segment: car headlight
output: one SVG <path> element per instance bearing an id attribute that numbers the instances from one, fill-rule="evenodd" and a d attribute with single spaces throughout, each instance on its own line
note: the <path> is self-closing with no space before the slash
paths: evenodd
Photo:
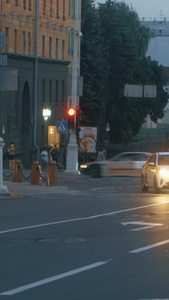
<path id="1" fill-rule="evenodd" d="M 169 177 L 169 171 L 167 171 L 163 169 L 162 168 L 159 172 L 162 177 Z"/>
<path id="2" fill-rule="evenodd" d="M 80 165 L 80 168 L 84 168 L 84 169 L 88 167 L 87 165 Z"/>

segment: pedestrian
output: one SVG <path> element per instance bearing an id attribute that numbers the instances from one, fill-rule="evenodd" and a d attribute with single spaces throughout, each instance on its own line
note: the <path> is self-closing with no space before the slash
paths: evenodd
<path id="1" fill-rule="evenodd" d="M 9 161 L 9 169 L 13 170 L 14 166 L 14 159 L 15 151 L 15 147 L 13 142 L 11 142 L 7 149 L 7 153 Z"/>
<path id="2" fill-rule="evenodd" d="M 55 160 L 57 164 L 59 157 L 59 152 L 57 146 L 58 145 L 54 145 L 54 147 L 51 152 L 52 159 L 54 162 Z"/>
<path id="3" fill-rule="evenodd" d="M 107 160 L 106 159 L 106 152 L 103 147 L 98 151 L 97 161 Z"/>
<path id="4" fill-rule="evenodd" d="M 42 167 L 43 171 L 47 169 L 47 167 L 49 160 L 48 153 L 45 148 L 44 146 L 40 154 L 41 159 L 42 163 Z"/>

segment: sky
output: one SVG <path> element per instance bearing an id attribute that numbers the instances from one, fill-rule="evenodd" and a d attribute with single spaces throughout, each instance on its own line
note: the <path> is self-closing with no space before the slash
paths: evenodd
<path id="1" fill-rule="evenodd" d="M 116 2 L 125 2 L 128 6 L 132 5 L 133 9 L 137 12 L 138 16 L 142 19 L 143 17 L 147 19 L 153 19 L 167 18 L 168 21 L 169 19 L 169 0 L 116 0 Z M 95 0 L 96 3 L 104 3 L 107 1 L 105 0 Z"/>

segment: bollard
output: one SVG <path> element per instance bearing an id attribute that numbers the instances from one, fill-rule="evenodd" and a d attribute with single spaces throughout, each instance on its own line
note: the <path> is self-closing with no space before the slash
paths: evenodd
<path id="1" fill-rule="evenodd" d="M 41 166 L 40 166 L 38 161 L 34 161 L 34 162 L 31 169 L 31 184 L 34 185 L 40 185 L 42 180 L 41 173 Z"/>
<path id="2" fill-rule="evenodd" d="M 54 161 L 52 161 L 51 161 L 49 166 L 48 164 L 48 169 L 47 180 L 46 185 L 49 186 L 57 186 L 57 169 L 56 162 Z"/>
<path id="3" fill-rule="evenodd" d="M 14 165 L 13 170 L 12 182 L 21 182 L 19 183 L 23 182 L 22 169 L 22 165 L 20 160 L 16 160 Z"/>

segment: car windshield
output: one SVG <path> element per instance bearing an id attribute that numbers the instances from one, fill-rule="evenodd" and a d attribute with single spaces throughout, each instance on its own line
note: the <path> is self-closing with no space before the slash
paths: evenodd
<path id="1" fill-rule="evenodd" d="M 169 166 L 169 155 L 159 155 L 158 160 L 158 165 L 162 165 L 165 166 L 165 165 Z"/>

